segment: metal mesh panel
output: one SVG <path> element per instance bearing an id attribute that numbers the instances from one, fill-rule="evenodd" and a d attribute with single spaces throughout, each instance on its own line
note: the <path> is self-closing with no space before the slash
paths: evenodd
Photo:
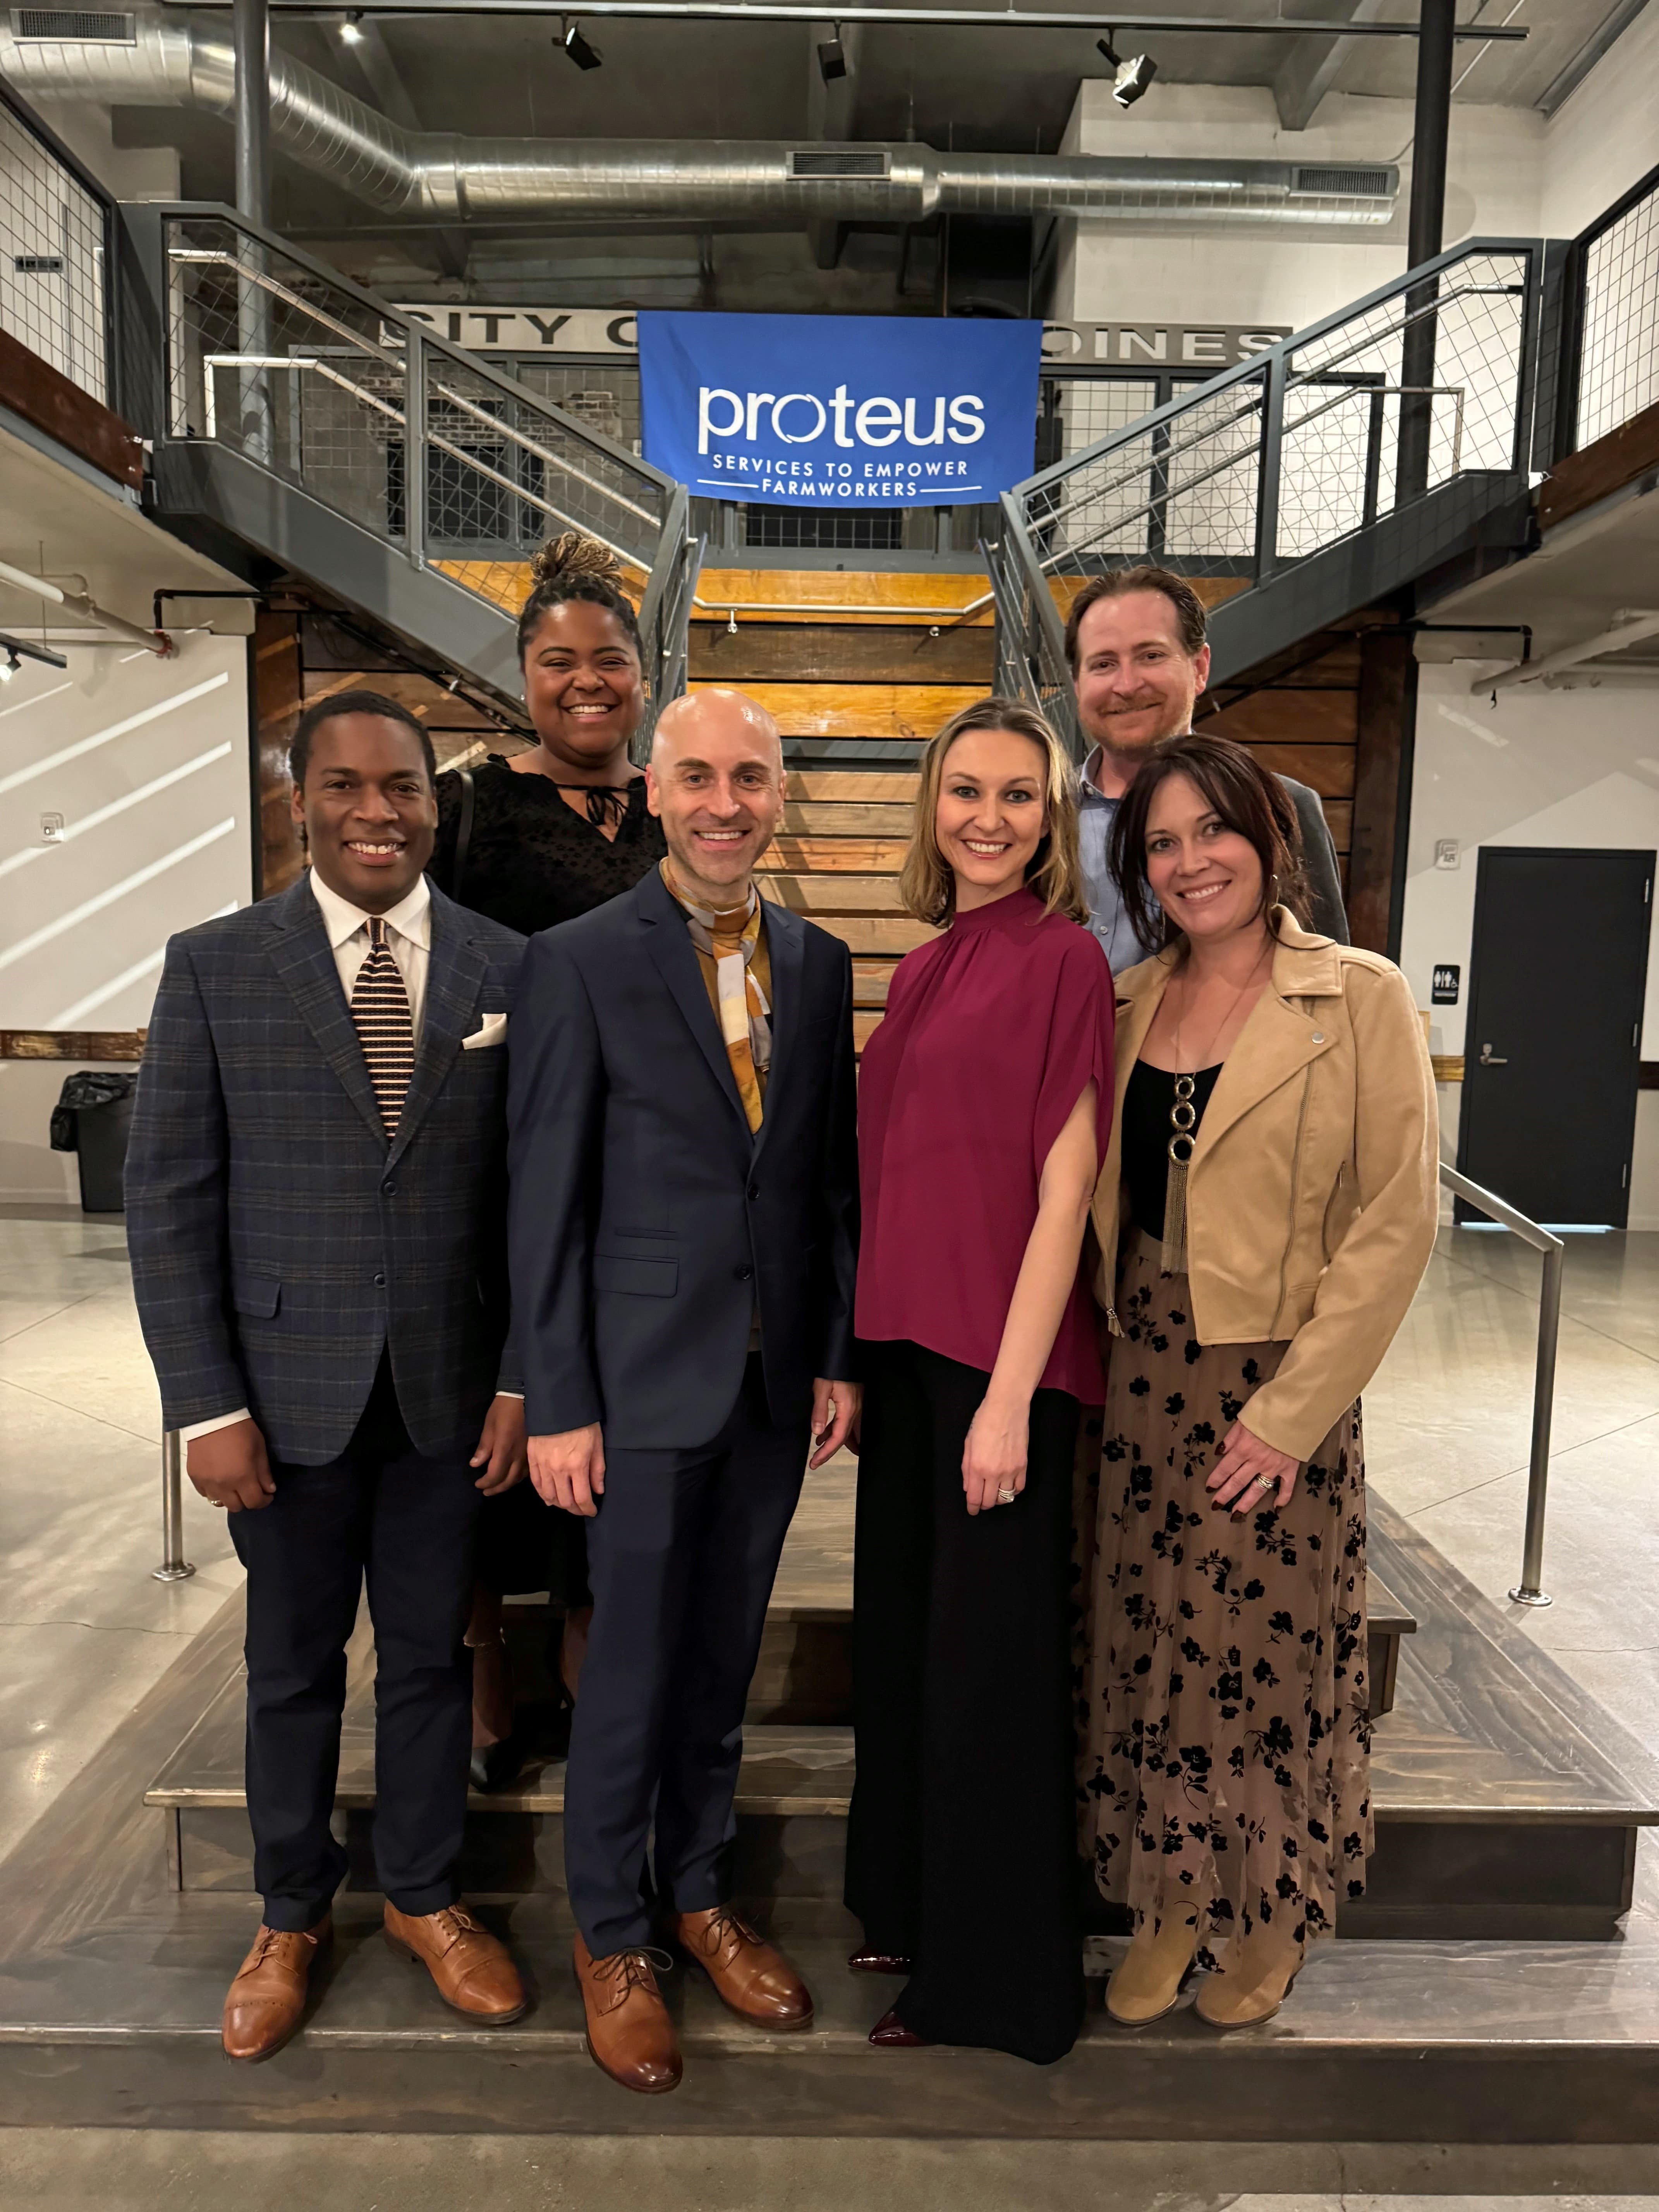
<path id="1" fill-rule="evenodd" d="M 1659 398 L 1659 193 L 1657 190 L 1629 210 L 1590 242 L 1584 253 L 1583 316 L 1576 442 L 1580 448 L 1617 428 Z"/>
<path id="2" fill-rule="evenodd" d="M 1212 380 L 1178 407 L 1109 429 L 1063 471 L 1015 495 L 1046 574 L 1087 574 L 1153 557 L 1186 573 L 1247 576 L 1322 550 L 1465 471 L 1507 471 L 1516 466 L 1528 266 L 1524 252 L 1472 252 L 1426 282 L 1397 290 L 1309 340 L 1276 349 L 1247 375 Z M 1278 520 L 1272 544 L 1262 544 L 1261 484 L 1267 469 Z M 1087 404 L 1110 410 L 1113 387 L 1101 385 Z"/>
<path id="3" fill-rule="evenodd" d="M 224 220 L 179 218 L 169 228 L 171 425 L 173 436 L 208 438 L 232 447 L 506 611 L 515 613 L 528 585 L 524 564 L 545 538 L 576 527 L 611 547 L 643 579 L 655 556 L 666 513 L 665 485 L 630 457 L 638 436 L 638 371 L 542 368 L 538 391 L 443 349 L 402 317 L 362 301 L 319 267 Z M 418 375 L 411 379 L 409 349 L 419 341 Z M 543 394 L 556 383 L 566 412 Z"/>
<path id="4" fill-rule="evenodd" d="M 0 327 L 102 404 L 107 402 L 104 210 L 100 204 L 8 107 L 0 103 Z"/>

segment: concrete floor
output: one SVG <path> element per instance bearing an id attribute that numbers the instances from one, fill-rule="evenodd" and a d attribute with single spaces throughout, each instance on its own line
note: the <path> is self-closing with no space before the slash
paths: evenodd
<path id="1" fill-rule="evenodd" d="M 1302 2207 L 1426 2207 L 1659 2202 L 1659 2151 L 1389 2147 L 970 2143 L 311 2136 L 19 2130 L 0 2134 L 0 2212 L 27 2204 L 116 2212 L 309 2203 L 318 2211 L 652 2204 L 665 2212 L 853 2207 L 866 2212 L 1145 2206 L 1148 2212 L 1302 2212 Z M 159 1552 L 159 1409 L 134 1315 L 120 1224 L 50 1207 L 0 1206 L 0 1513 L 5 1589 L 0 1609 L 0 1856 L 5 1852 L 216 1610 L 239 1575 L 222 1519 L 186 1492 L 187 1549 L 198 1575 L 171 1587 L 149 1578 Z M 1544 1582 L 1553 1607 L 1505 1609 L 1654 1753 L 1659 1745 L 1659 1235 L 1569 1240 Z M 1371 1481 L 1495 1602 L 1517 1578 L 1525 1500 L 1539 1261 L 1509 1236 L 1447 1229 L 1419 1298 L 1364 1404 Z M 1638 1878 L 1644 1903 L 1655 1892 L 1651 1849 Z M 812 1504 L 845 1510 L 842 1480 Z"/>
<path id="2" fill-rule="evenodd" d="M 1659 2200 L 1659 2153 L 1583 2148 L 1472 2148 L 1431 2146 L 1102 2143 L 732 2138 L 689 2139 L 222 2134 L 208 2131 L 11 2130 L 0 2139 L 0 2212 L 45 2207 L 56 2212 L 1650 2212 Z"/>

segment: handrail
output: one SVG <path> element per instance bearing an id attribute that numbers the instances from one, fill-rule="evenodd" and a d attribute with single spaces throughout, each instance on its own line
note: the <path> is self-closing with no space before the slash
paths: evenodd
<path id="1" fill-rule="evenodd" d="M 182 1482 L 183 1448 L 179 1432 L 168 1431 L 163 1434 L 161 1450 L 162 1471 L 161 1517 L 162 1529 L 162 1557 L 160 1564 L 152 1571 L 152 1578 L 168 1583 L 192 1577 L 197 1569 L 184 1558 Z"/>
<path id="2" fill-rule="evenodd" d="M 1553 1601 L 1541 1589 L 1540 1583 L 1565 1245 L 1564 1241 L 1443 1161 L 1439 1165 L 1439 1181 L 1455 1194 L 1520 1237 L 1543 1255 L 1523 1559 L 1520 1584 L 1508 1592 L 1512 1601 L 1534 1607 L 1547 1607 Z"/>

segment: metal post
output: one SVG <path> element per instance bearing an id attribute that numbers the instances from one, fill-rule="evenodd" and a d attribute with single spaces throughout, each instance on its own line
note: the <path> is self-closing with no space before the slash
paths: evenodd
<path id="1" fill-rule="evenodd" d="M 1287 356 L 1282 349 L 1275 349 L 1267 356 L 1261 384 L 1261 424 L 1259 455 L 1256 518 L 1255 581 L 1263 582 L 1279 566 L 1278 543 L 1284 408 L 1287 376 Z"/>
<path id="2" fill-rule="evenodd" d="M 1418 47 L 1407 258 L 1407 269 L 1413 269 L 1439 255 L 1443 246 L 1456 0 L 1422 0 Z M 1401 411 L 1396 505 L 1427 489 L 1430 466 L 1433 401 L 1427 390 L 1435 381 L 1436 318 L 1431 311 L 1437 288 L 1432 282 L 1407 295 L 1407 321 L 1402 342 Z"/>
<path id="3" fill-rule="evenodd" d="M 178 1432 L 167 1431 L 162 1438 L 162 1557 L 161 1564 L 152 1571 L 153 1578 L 165 1582 L 180 1581 L 194 1576 L 195 1566 L 185 1559 L 182 1516 L 183 1449 Z"/>
<path id="4" fill-rule="evenodd" d="M 262 226 L 268 226 L 270 213 L 270 46 L 268 0 L 233 0 L 233 32 L 234 62 L 235 203 L 238 211 Z"/>
<path id="5" fill-rule="evenodd" d="M 428 408 L 426 355 L 419 325 L 411 325 L 405 332 L 404 405 L 404 488 L 406 554 L 411 564 L 420 568 L 427 566 Z"/>
<path id="6" fill-rule="evenodd" d="M 1522 1582 L 1508 1594 L 1514 1602 L 1544 1607 L 1553 1601 L 1541 1590 L 1540 1583 L 1564 1250 L 1559 1247 L 1545 1254 L 1541 1285 L 1533 1424 Z"/>

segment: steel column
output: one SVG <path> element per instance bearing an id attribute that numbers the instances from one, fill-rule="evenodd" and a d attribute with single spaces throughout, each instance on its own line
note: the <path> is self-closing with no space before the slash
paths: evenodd
<path id="1" fill-rule="evenodd" d="M 1440 253 L 1443 246 L 1456 0 L 1421 0 L 1421 27 L 1418 47 L 1407 258 L 1407 269 L 1418 268 Z M 1437 318 L 1432 312 L 1417 313 L 1408 322 L 1402 341 L 1397 503 L 1422 493 L 1428 488 L 1432 431 Z M 1407 312 L 1431 307 L 1438 288 L 1431 283 L 1408 295 Z"/>

